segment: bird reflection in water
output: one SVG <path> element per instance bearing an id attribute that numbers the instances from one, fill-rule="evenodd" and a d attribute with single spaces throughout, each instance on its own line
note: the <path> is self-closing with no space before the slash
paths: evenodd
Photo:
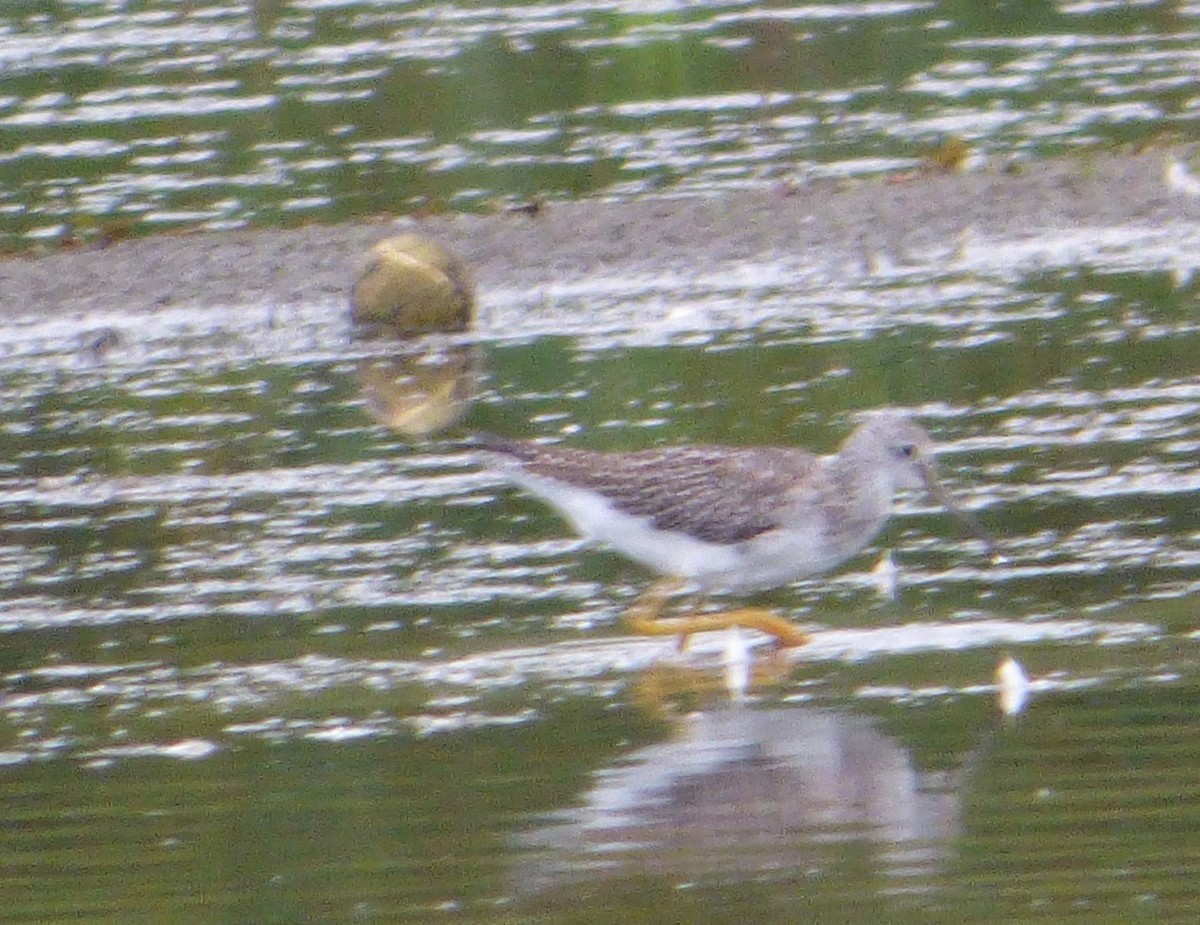
<path id="1" fill-rule="evenodd" d="M 961 823 L 960 774 L 918 771 L 908 751 L 893 738 L 880 732 L 869 718 L 837 710 L 798 706 L 784 709 L 728 709 L 693 714 L 684 721 L 670 741 L 640 749 L 615 766 L 599 771 L 579 808 L 565 811 L 549 824 L 519 838 L 525 852 L 518 875 L 522 891 L 542 893 L 586 880 L 654 875 L 698 881 L 708 877 L 749 879 L 759 874 L 836 877 L 840 846 L 866 846 L 876 872 L 896 889 L 922 889 L 922 880 L 938 872 Z"/>

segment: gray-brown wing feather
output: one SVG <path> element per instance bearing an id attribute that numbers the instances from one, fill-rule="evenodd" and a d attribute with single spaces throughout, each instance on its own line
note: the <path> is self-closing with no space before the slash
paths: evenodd
<path id="1" fill-rule="evenodd" d="M 528 473 L 600 492 L 618 509 L 631 515 L 649 517 L 658 529 L 682 531 L 708 542 L 731 544 L 747 540 L 778 527 L 785 498 L 817 470 L 817 457 L 800 450 L 785 448 L 742 448 L 702 446 L 673 447 L 630 453 L 607 453 L 488 438 L 483 446 L 519 462 Z"/>

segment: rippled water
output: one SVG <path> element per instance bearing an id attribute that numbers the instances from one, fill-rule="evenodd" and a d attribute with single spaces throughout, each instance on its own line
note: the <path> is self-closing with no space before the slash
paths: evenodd
<path id="1" fill-rule="evenodd" d="M 853 272 L 761 261 L 482 293 L 482 392 L 460 428 L 433 440 L 407 440 L 370 420 L 359 392 L 359 362 L 386 349 L 354 340 L 340 306 L 210 305 L 144 316 L 118 304 L 78 319 L 11 317 L 0 331 L 0 623 L 1 920 L 14 922 L 573 921 L 1195 922 L 1200 794 L 1195 590 L 1200 577 L 1200 519 L 1195 510 L 1200 394 L 1192 231 L 1166 228 L 953 242 L 954 256 L 911 253 Z M 947 131 L 1005 157 L 1146 137 L 1186 121 L 1194 107 L 1195 11 L 1185 5 L 1061 4 L 1022 17 L 965 4 L 426 6 L 356 2 L 198 3 L 22 3 L 0 27 L 1 231 L 11 242 L 97 232 L 88 215 L 149 228 L 335 218 L 508 197 L 724 191 L 801 170 L 841 176 L 906 165 Z M 835 446 L 862 408 L 909 407 L 936 437 L 946 481 L 999 539 L 1004 558 L 992 561 L 924 497 L 906 497 L 881 540 L 842 571 L 760 596 L 813 633 L 812 645 L 773 659 L 753 636 L 750 703 L 729 705 L 729 637 L 700 634 L 687 647 L 628 635 L 619 616 L 650 579 L 638 566 L 581 544 L 558 518 L 478 467 L 461 440 L 469 429 L 549 436 L 604 449 L 689 441 Z M 1033 677 L 1028 712 L 1011 723 L 998 717 L 992 671 L 1010 653 Z M 886 550 L 901 570 L 898 602 L 880 600 L 870 570 Z"/>
<path id="2" fill-rule="evenodd" d="M 955 3 L 904 2 L 789 4 L 508 3 L 491 5 L 195 0 L 189 3 L 20 1 L 0 28 L 0 129 L 8 140 L 0 157 L 0 229 L 10 247 L 24 248 L 31 239 L 73 240 L 196 225 L 215 228 L 452 208 L 480 209 L 512 199 L 706 192 L 804 177 L 860 175 L 909 166 L 950 135 L 966 140 L 976 156 L 1021 157 L 1187 132 L 1196 108 L 1197 10 L 1192 4 L 1055 3 L 1033 11 Z"/>
<path id="3" fill-rule="evenodd" d="M 250 308 L 163 311 L 153 327 L 115 309 L 92 329 L 27 318 L 4 329 L 1 491 L 0 758 L 11 794 L 5 851 L 21 860 L 5 920 L 152 920 L 164 903 L 184 918 L 259 921 L 466 915 L 478 921 L 638 915 L 651 906 L 792 921 L 796 901 L 826 916 L 861 898 L 861 920 L 992 918 L 996 908 L 1051 921 L 1097 905 L 1162 921 L 1194 913 L 1195 894 L 1171 886 L 1194 862 L 1196 631 L 1191 596 L 1200 578 L 1200 535 L 1193 503 L 1200 414 L 1193 288 L 1153 251 L 1109 252 L 1116 267 L 1039 259 L 1036 273 L 989 265 L 995 249 L 981 241 L 980 256 L 820 287 L 779 267 L 741 276 L 580 281 L 549 308 L 538 293 L 485 292 L 482 394 L 462 427 L 439 439 L 408 441 L 369 420 L 357 390 L 356 361 L 384 348 L 356 342 L 340 310 L 301 306 L 282 316 Z M 460 440 L 469 428 L 559 436 L 578 445 L 625 448 L 692 439 L 834 447 L 860 409 L 890 403 L 913 409 L 937 438 L 946 480 L 999 538 L 1005 558 L 993 562 L 923 497 L 906 498 L 881 541 L 843 571 L 761 596 L 814 633 L 813 644 L 776 661 L 755 650 L 750 706 L 727 706 L 724 636 L 700 635 L 681 656 L 671 641 L 630 638 L 618 616 L 649 579 L 635 564 L 583 546 L 556 517 L 478 468 Z M 995 713 L 992 671 L 1004 652 L 1016 654 L 1034 679 L 1029 714 L 1007 727 Z M 900 600 L 880 601 L 869 571 L 885 548 L 900 566 Z"/>

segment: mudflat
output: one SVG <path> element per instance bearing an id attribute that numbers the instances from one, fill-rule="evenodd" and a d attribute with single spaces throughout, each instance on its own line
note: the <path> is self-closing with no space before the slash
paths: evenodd
<path id="1" fill-rule="evenodd" d="M 0 261 L 0 292 L 7 315 L 80 314 L 107 310 L 150 311 L 166 306 L 320 302 L 344 301 L 367 251 L 377 240 L 402 231 L 418 231 L 442 241 L 467 261 L 485 299 L 488 286 L 532 287 L 599 275 L 717 266 L 745 260 L 788 256 L 813 261 L 851 260 L 878 253 L 893 255 L 943 245 L 950 247 L 968 228 L 976 237 L 1012 239 L 1058 231 L 1121 229 L 1135 242 L 1140 230 L 1176 228 L 1193 235 L 1200 227 L 1200 197 L 1166 180 L 1166 165 L 1184 153 L 1160 149 L 1139 155 L 1093 154 L 1021 163 L 1020 168 L 990 167 L 968 173 L 926 172 L 850 181 L 824 180 L 702 197 L 548 203 L 533 213 L 454 214 L 281 229 L 166 234 Z"/>

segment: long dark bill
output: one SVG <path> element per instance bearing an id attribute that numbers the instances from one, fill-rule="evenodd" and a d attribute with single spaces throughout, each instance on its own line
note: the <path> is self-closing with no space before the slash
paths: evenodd
<path id="1" fill-rule="evenodd" d="M 953 515 L 967 531 L 983 542 L 985 548 L 989 555 L 995 555 L 997 551 L 996 542 L 974 515 L 960 508 L 953 498 L 938 480 L 936 473 L 932 467 L 926 467 L 923 472 L 928 489 L 935 499 Z"/>

